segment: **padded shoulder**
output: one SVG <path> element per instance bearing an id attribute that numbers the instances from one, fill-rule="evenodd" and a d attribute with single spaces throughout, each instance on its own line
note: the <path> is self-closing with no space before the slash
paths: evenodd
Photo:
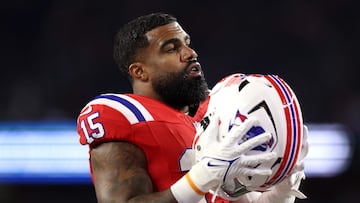
<path id="1" fill-rule="evenodd" d="M 120 94 L 104 94 L 98 96 L 87 105 L 99 104 L 104 105 L 105 105 L 112 108 L 117 111 L 124 115 L 128 120 L 130 124 L 133 124 L 144 121 L 150 121 L 154 120 L 154 119 L 147 109 L 138 101 L 126 95 Z"/>

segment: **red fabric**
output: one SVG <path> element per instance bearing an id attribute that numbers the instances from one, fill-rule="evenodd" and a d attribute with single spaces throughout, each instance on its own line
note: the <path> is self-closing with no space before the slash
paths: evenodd
<path id="1" fill-rule="evenodd" d="M 122 110 L 116 109 L 112 106 L 107 104 L 94 104 L 90 103 L 92 111 L 85 114 L 80 114 L 78 121 L 78 132 L 80 136 L 80 144 L 87 144 L 85 135 L 80 123 L 87 120 L 88 117 L 98 111 L 100 116 L 93 121 L 99 123 L 103 126 L 105 133 L 102 138 L 94 139 L 90 146 L 94 146 L 101 143 L 111 141 L 127 141 L 136 145 L 142 149 L 146 156 L 148 164 L 148 170 L 156 190 L 159 191 L 168 188 L 185 174 L 189 169 L 185 167 L 181 168 L 180 164 L 182 159 L 186 159 L 185 154 L 192 147 L 192 143 L 195 133 L 194 122 L 192 118 L 157 101 L 149 98 L 136 95 L 127 95 L 140 103 L 152 116 L 153 120 L 147 121 L 143 121 L 131 124 Z M 92 133 L 89 127 L 87 125 L 88 134 Z M 88 104 L 82 112 L 86 111 Z"/>

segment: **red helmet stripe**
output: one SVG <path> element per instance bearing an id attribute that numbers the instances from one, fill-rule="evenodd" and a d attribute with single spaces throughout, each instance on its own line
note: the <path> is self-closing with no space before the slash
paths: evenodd
<path id="1" fill-rule="evenodd" d="M 299 116 L 299 111 L 298 107 L 293 100 L 293 93 L 286 83 L 280 78 L 276 76 L 272 75 L 265 75 L 264 77 L 271 83 L 276 90 L 281 100 L 284 105 L 284 112 L 287 126 L 286 127 L 287 131 L 285 136 L 287 137 L 285 150 L 283 159 L 279 167 L 279 168 L 275 174 L 265 185 L 276 183 L 282 180 L 291 170 L 295 165 L 300 146 L 300 142 L 298 142 L 298 136 L 301 131 L 298 126 L 301 126 Z"/>

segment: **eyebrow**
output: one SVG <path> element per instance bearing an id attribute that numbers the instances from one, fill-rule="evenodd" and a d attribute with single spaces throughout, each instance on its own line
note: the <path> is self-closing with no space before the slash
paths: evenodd
<path id="1" fill-rule="evenodd" d="M 162 44 L 160 48 L 161 48 L 161 49 L 168 45 L 169 44 L 175 43 L 181 41 L 179 38 L 172 38 L 167 40 L 163 43 Z M 187 34 L 184 39 L 184 41 L 189 40 L 190 38 L 189 34 L 188 36 Z"/>

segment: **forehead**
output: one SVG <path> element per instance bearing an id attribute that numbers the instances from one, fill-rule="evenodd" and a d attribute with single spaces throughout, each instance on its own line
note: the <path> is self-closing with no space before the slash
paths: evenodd
<path id="1" fill-rule="evenodd" d="M 171 23 L 161 26 L 155 28 L 146 33 L 146 35 L 150 43 L 160 44 L 165 41 L 173 38 L 177 38 L 183 40 L 189 37 L 188 35 L 183 29 L 177 22 L 172 22 L 174 23 Z"/>

